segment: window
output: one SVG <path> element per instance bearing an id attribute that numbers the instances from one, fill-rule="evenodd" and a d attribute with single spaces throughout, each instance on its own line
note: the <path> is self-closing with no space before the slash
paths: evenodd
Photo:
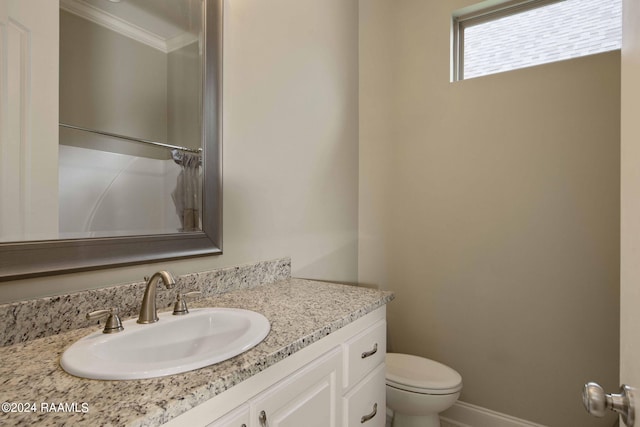
<path id="1" fill-rule="evenodd" d="M 618 49 L 621 47 L 622 29 L 622 0 L 522 0 L 505 4 L 501 7 L 470 12 L 464 10 L 454 15 L 453 80 L 461 80 L 546 63 Z"/>

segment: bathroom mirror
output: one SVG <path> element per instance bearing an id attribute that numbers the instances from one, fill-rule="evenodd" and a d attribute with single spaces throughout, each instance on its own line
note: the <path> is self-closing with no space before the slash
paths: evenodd
<path id="1" fill-rule="evenodd" d="M 16 148 L 21 153 L 53 153 L 58 165 L 48 172 L 32 163 L 23 168 L 49 174 L 49 179 L 40 179 L 40 188 L 31 188 L 36 180 L 16 179 L 12 189 L 6 182 L 13 180 L 6 162 L 1 165 L 5 170 L 0 183 L 0 280 L 6 280 L 221 253 L 221 70 L 222 0 L 60 0 L 59 23 L 59 87 L 58 138 L 30 140 L 28 146 Z M 0 154 L 6 154 L 15 143 L 11 131 L 0 137 Z M 9 31 L 7 54 L 2 58 L 10 69 L 21 66 L 11 52 L 12 37 Z M 0 118 L 11 124 L 11 108 L 22 109 L 8 94 L 9 113 Z M 22 177 L 25 173 L 18 161 L 15 175 Z M 23 135 L 17 141 L 25 145 Z"/>

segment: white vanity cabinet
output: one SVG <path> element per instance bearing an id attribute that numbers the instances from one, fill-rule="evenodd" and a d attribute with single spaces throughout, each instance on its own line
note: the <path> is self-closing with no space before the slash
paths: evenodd
<path id="1" fill-rule="evenodd" d="M 386 347 L 386 331 L 385 308 L 382 307 L 334 332 L 204 403 L 170 421 L 166 426 L 251 427 L 384 427 L 386 418 L 384 362 Z"/>

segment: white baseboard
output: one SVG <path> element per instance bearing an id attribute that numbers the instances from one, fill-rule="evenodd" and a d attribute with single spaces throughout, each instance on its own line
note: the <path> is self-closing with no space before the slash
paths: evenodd
<path id="1" fill-rule="evenodd" d="M 545 426 L 497 412 L 474 405 L 458 401 L 449 409 L 441 414 L 441 420 L 445 423 L 457 427 L 545 427 Z"/>

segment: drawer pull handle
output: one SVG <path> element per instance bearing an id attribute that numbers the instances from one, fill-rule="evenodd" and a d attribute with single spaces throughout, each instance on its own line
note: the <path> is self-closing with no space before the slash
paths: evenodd
<path id="1" fill-rule="evenodd" d="M 375 343 L 373 349 L 362 353 L 361 358 L 364 359 L 373 355 L 378 351 L 378 345 L 379 344 Z"/>
<path id="2" fill-rule="evenodd" d="M 361 423 L 364 423 L 370 420 L 376 416 L 377 412 L 377 403 L 374 403 L 373 407 L 373 411 L 369 414 L 361 417 Z"/>
<path id="3" fill-rule="evenodd" d="M 260 412 L 259 417 L 260 426 L 262 427 L 266 427 L 267 425 L 267 418 L 266 413 L 264 410 Z"/>

